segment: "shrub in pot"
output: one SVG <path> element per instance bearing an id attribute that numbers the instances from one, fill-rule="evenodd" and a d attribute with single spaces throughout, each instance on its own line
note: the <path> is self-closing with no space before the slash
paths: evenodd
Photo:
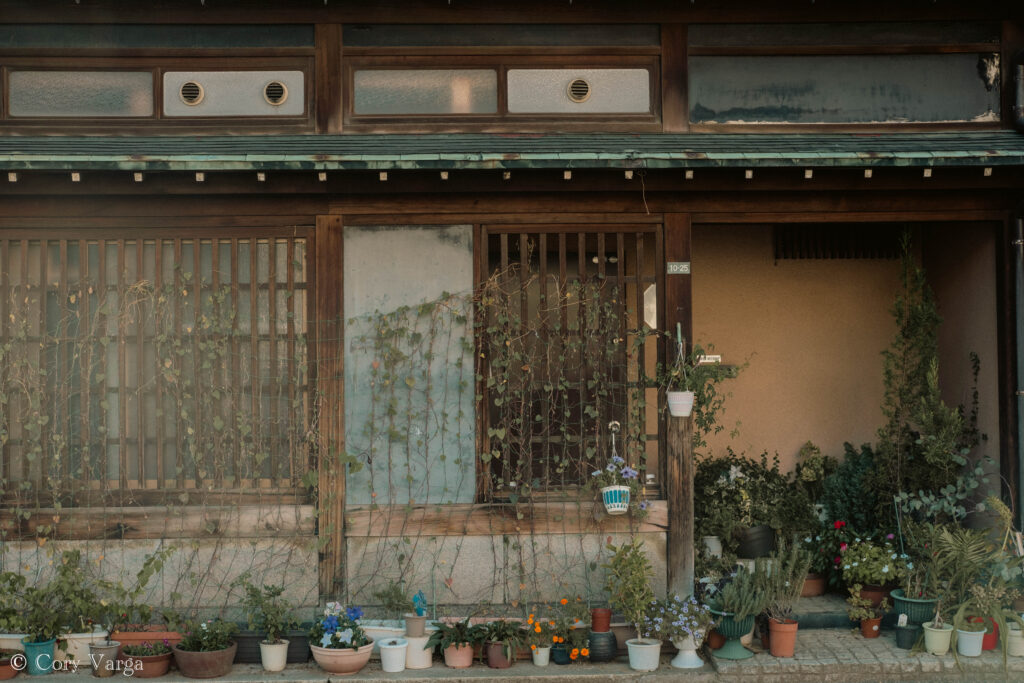
<path id="1" fill-rule="evenodd" d="M 547 666 L 550 660 L 552 646 L 557 643 L 557 637 L 554 633 L 554 620 L 542 617 L 535 611 L 529 613 L 523 627 L 525 633 L 524 640 L 530 649 L 533 662 L 536 666 Z"/>
<path id="2" fill-rule="evenodd" d="M 322 617 L 315 622 L 309 634 L 310 646 L 315 660 L 320 667 L 331 673 L 345 674 L 356 673 L 368 663 L 375 642 L 367 636 L 359 622 L 363 614 L 362 609 L 357 607 L 343 607 L 339 602 L 328 602 Z"/>
<path id="3" fill-rule="evenodd" d="M 390 581 L 385 587 L 373 593 L 373 597 L 378 601 L 388 618 L 398 621 L 404 619 L 406 635 L 412 637 L 423 637 L 425 632 L 427 602 L 422 590 L 410 598 L 400 582 Z"/>
<path id="4" fill-rule="evenodd" d="M 617 547 L 609 543 L 606 548 L 612 555 L 608 562 L 602 566 L 607 570 L 604 589 L 608 594 L 611 607 L 624 615 L 627 620 L 636 629 L 637 638 L 626 641 L 631 666 L 634 670 L 649 671 L 657 669 L 660 655 L 661 641 L 646 637 L 650 629 L 647 617 L 655 598 L 651 585 L 652 567 L 643 549 L 643 543 L 638 538 Z"/>
<path id="5" fill-rule="evenodd" d="M 793 657 L 798 623 L 793 617 L 795 607 L 799 601 L 803 590 L 803 581 L 808 572 L 812 556 L 798 544 L 781 543 L 771 559 L 772 569 L 768 576 L 766 612 L 769 619 L 770 641 L 770 653 L 776 657 Z"/>
<path id="6" fill-rule="evenodd" d="M 510 667 L 515 660 L 516 650 L 524 644 L 525 636 L 520 623 L 506 620 L 496 620 L 483 625 L 483 640 L 487 663 L 489 667 L 502 669 Z"/>
<path id="7" fill-rule="evenodd" d="M 698 654 L 707 634 L 714 624 L 714 619 L 709 609 L 692 596 L 685 598 L 674 595 L 660 602 L 655 612 L 663 619 L 658 624 L 658 635 L 672 642 L 679 652 L 670 662 L 673 668 L 701 668 L 704 662 Z"/>
<path id="8" fill-rule="evenodd" d="M 58 645 L 57 636 L 64 632 L 67 620 L 61 602 L 60 591 L 52 589 L 52 582 L 39 586 L 32 586 L 25 588 L 22 594 L 22 617 L 26 635 L 22 641 L 27 660 L 29 674 L 45 674 L 51 672 L 55 654 L 55 646 L 66 651 L 66 641 L 61 641 Z"/>
<path id="9" fill-rule="evenodd" d="M 753 571 L 741 566 L 722 588 L 709 598 L 709 605 L 718 622 L 715 628 L 725 639 L 724 645 L 715 653 L 717 657 L 728 659 L 746 659 L 754 654 L 742 646 L 739 639 L 751 631 L 755 617 L 763 611 L 769 599 L 768 572 L 766 559 L 760 558 L 755 560 Z"/>
<path id="10" fill-rule="evenodd" d="M 204 621 L 188 621 L 182 627 L 182 641 L 173 646 L 174 660 L 179 670 L 184 676 L 192 678 L 212 678 L 225 675 L 230 672 L 237 648 L 237 643 L 232 639 L 238 629 L 236 624 L 219 619 Z"/>
<path id="11" fill-rule="evenodd" d="M 472 664 L 474 645 L 481 643 L 484 634 L 481 626 L 471 626 L 469 616 L 465 620 L 453 623 L 437 622 L 437 629 L 430 636 L 423 649 L 440 648 L 444 656 L 446 665 L 451 668 L 469 668 Z"/>
<path id="12" fill-rule="evenodd" d="M 859 583 L 849 587 L 850 594 L 846 601 L 848 605 L 847 613 L 850 620 L 859 622 L 862 635 L 866 638 L 874 638 L 879 637 L 881 629 L 881 619 L 890 606 L 886 598 L 882 598 L 876 606 L 870 597 L 862 597 L 862 587 Z"/>
<path id="13" fill-rule="evenodd" d="M 0 648 L 19 651 L 23 648 L 22 641 L 26 635 L 27 627 L 21 611 L 24 605 L 24 592 L 26 581 L 24 576 L 11 572 L 2 572 L 0 576 Z"/>
<path id="14" fill-rule="evenodd" d="M 907 556 L 897 552 L 889 537 L 881 541 L 874 541 L 869 538 L 864 538 L 849 545 L 842 555 L 842 564 L 841 573 L 843 582 L 848 586 L 860 585 L 864 597 L 870 599 L 873 606 L 877 606 L 887 593 L 883 588 L 886 584 L 902 582 L 906 577 Z"/>
<path id="15" fill-rule="evenodd" d="M 170 641 L 162 640 L 122 646 L 118 658 L 125 669 L 132 668 L 134 678 L 150 678 L 162 676 L 167 673 L 173 655 Z"/>
<path id="16" fill-rule="evenodd" d="M 549 621 L 551 625 L 554 645 L 564 649 L 570 663 L 590 655 L 588 631 L 585 624 L 587 610 L 585 605 L 580 597 L 572 598 L 562 597 L 552 607 L 549 613 Z"/>
<path id="17" fill-rule="evenodd" d="M 287 662 L 289 641 L 281 637 L 287 630 L 297 627 L 297 622 L 282 595 L 284 587 L 265 585 L 261 588 L 255 586 L 244 579 L 241 583 L 245 593 L 242 603 L 247 614 L 249 627 L 266 635 L 260 643 L 261 663 L 265 671 L 276 672 L 283 670 Z"/>

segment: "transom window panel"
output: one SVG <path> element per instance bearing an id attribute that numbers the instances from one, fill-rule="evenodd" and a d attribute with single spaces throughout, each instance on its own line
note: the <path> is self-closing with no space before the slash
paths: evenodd
<path id="1" fill-rule="evenodd" d="M 166 72 L 163 76 L 163 114 L 168 117 L 235 116 L 301 116 L 305 110 L 304 75 L 302 71 L 222 71 Z"/>
<path id="2" fill-rule="evenodd" d="M 619 113 L 634 114 L 648 114 L 651 110 L 650 85 L 650 73 L 645 69 L 508 69 L 508 113 L 609 114 Z"/>
<path id="3" fill-rule="evenodd" d="M 153 115 L 153 76 L 151 71 L 88 71 L 14 70 L 9 73 L 8 96 L 9 100 L 8 111 L 12 117 L 149 117 Z"/>
<path id="4" fill-rule="evenodd" d="M 314 47 L 314 29 L 312 25 L 293 24 L 261 25 L 113 24 L 103 25 L 81 24 L 18 24 L 0 26 L 0 48 L 114 49 L 161 48 L 180 49 Z"/>
<path id="5" fill-rule="evenodd" d="M 975 45 L 980 44 L 999 45 L 1002 27 L 997 22 L 858 22 L 853 23 L 755 24 L 693 24 L 688 27 L 688 44 L 690 48 L 750 48 L 776 46 L 819 46 L 826 48 L 842 45 L 873 46 L 914 46 L 926 48 L 942 45 Z"/>
<path id="6" fill-rule="evenodd" d="M 496 114 L 498 105 L 498 85 L 497 72 L 492 69 L 361 69 L 354 72 L 354 113 L 358 115 L 447 114 Z"/>
<path id="7" fill-rule="evenodd" d="M 269 235 L 232 238 L 169 235 L 120 239 L 115 235 L 86 231 L 80 239 L 7 239 L 0 232 L 0 404 L 0 478 L 21 483 L 16 495 L 32 494 L 80 505 L 118 495 L 123 505 L 150 488 L 174 502 L 187 502 L 189 491 L 254 491 L 295 494 L 310 466 L 306 435 L 315 410 L 310 391 L 306 228 L 297 228 L 286 237 Z"/>
<path id="8" fill-rule="evenodd" d="M 430 25 L 346 24 L 343 28 L 343 43 L 346 49 L 362 47 L 382 47 L 525 46 L 658 46 L 660 42 L 659 26 L 650 24 L 603 25 L 599 24 L 486 24 Z"/>
<path id="9" fill-rule="evenodd" d="M 662 259 L 660 233 L 652 226 L 485 226 L 482 271 L 489 274 L 480 294 L 488 304 L 480 342 L 484 368 L 486 433 L 482 453 L 482 497 L 514 499 L 584 485 L 593 471 L 606 465 L 611 453 L 610 422 L 618 422 L 617 451 L 657 482 L 659 429 L 656 389 L 648 389 L 642 377 L 653 375 L 658 354 L 654 338 L 642 333 L 658 325 L 658 284 L 655 267 Z"/>

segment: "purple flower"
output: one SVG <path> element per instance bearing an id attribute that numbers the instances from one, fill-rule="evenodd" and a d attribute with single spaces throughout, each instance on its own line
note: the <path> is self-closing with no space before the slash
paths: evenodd
<path id="1" fill-rule="evenodd" d="M 621 471 L 622 478 L 628 479 L 632 479 L 638 477 L 638 471 L 626 465 Z"/>
<path id="2" fill-rule="evenodd" d="M 350 607 L 346 609 L 346 616 L 350 619 L 354 621 L 359 619 L 363 616 L 363 612 L 361 608 L 355 607 Z"/>
<path id="3" fill-rule="evenodd" d="M 893 540 L 895 536 L 894 535 L 893 533 L 889 533 L 886 537 L 887 540 Z"/>
<path id="4" fill-rule="evenodd" d="M 645 500 L 640 502 L 639 507 L 642 510 L 647 510 L 649 506 L 650 505 L 648 501 Z"/>

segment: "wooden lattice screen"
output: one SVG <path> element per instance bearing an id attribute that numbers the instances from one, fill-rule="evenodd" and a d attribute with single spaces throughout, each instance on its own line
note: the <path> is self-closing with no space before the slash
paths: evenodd
<path id="1" fill-rule="evenodd" d="M 152 232 L 124 239 L 109 231 L 79 232 L 74 239 L 0 235 L 0 388 L 0 479 L 8 479 L 7 493 L 29 491 L 77 505 L 155 501 L 188 502 L 188 491 L 218 492 L 257 488 L 262 494 L 295 493 L 309 467 L 308 432 L 314 408 L 309 391 L 308 313 L 308 227 L 272 232 L 258 228 L 227 239 L 212 233 Z"/>

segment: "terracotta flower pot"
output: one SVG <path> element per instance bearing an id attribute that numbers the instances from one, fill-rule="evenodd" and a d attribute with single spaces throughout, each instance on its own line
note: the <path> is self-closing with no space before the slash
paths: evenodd
<path id="1" fill-rule="evenodd" d="M 877 617 L 870 619 L 862 619 L 860 622 L 860 629 L 864 638 L 876 638 L 880 636 L 881 628 L 881 617 Z"/>
<path id="2" fill-rule="evenodd" d="M 798 622 L 791 620 L 780 621 L 775 619 L 769 620 L 770 641 L 770 645 L 769 649 L 771 654 L 776 657 L 787 658 L 794 656 L 795 645 L 798 626 Z"/>
<path id="3" fill-rule="evenodd" d="M 166 641 L 169 648 L 181 642 L 183 637 L 180 632 L 157 630 L 161 627 L 153 627 L 154 630 L 128 631 L 115 631 L 111 634 L 111 638 L 117 640 L 121 645 L 117 656 L 122 657 L 124 647 L 130 645 L 139 645 L 145 642 L 154 643 L 162 643 Z"/>
<path id="4" fill-rule="evenodd" d="M 446 665 L 450 668 L 468 668 L 472 665 L 473 657 L 473 647 L 465 642 L 464 644 L 449 646 L 443 652 Z"/>
<path id="5" fill-rule="evenodd" d="M 175 662 L 182 675 L 192 678 L 213 678 L 223 676 L 230 672 L 237 650 L 237 643 L 233 642 L 229 647 L 221 650 L 206 652 L 198 652 L 182 650 L 176 644 L 173 648 Z"/>
<path id="6" fill-rule="evenodd" d="M 592 623 L 591 630 L 596 633 L 610 632 L 610 623 L 612 612 L 610 608 L 591 608 Z"/>
<path id="7" fill-rule="evenodd" d="M 163 676 L 168 672 L 173 654 L 171 651 L 160 655 L 144 656 L 136 656 L 120 654 L 118 658 L 125 668 L 131 667 L 134 671 L 133 678 L 150 678 Z"/>
<path id="8" fill-rule="evenodd" d="M 725 644 L 726 640 L 724 636 L 715 629 L 712 629 L 707 636 L 708 647 L 713 650 L 718 650 Z"/>
<path id="9" fill-rule="evenodd" d="M 814 597 L 823 595 L 825 593 L 827 582 L 825 575 L 814 573 L 808 573 L 804 582 L 801 597 Z"/>
<path id="10" fill-rule="evenodd" d="M 487 663 L 490 668 L 501 669 L 505 669 L 510 667 L 512 663 L 510 659 L 504 654 L 504 643 L 500 642 L 488 642 L 486 645 L 486 655 Z"/>
<path id="11" fill-rule="evenodd" d="M 884 599 L 886 592 L 883 586 L 868 584 L 863 586 L 860 592 L 860 598 L 871 600 L 871 607 L 878 607 L 882 600 Z"/>
<path id="12" fill-rule="evenodd" d="M 327 648 L 311 645 L 311 649 L 314 659 L 319 666 L 329 673 L 344 675 L 357 673 L 366 665 L 369 660 L 373 650 L 374 641 L 356 649 L 348 648 Z"/>

